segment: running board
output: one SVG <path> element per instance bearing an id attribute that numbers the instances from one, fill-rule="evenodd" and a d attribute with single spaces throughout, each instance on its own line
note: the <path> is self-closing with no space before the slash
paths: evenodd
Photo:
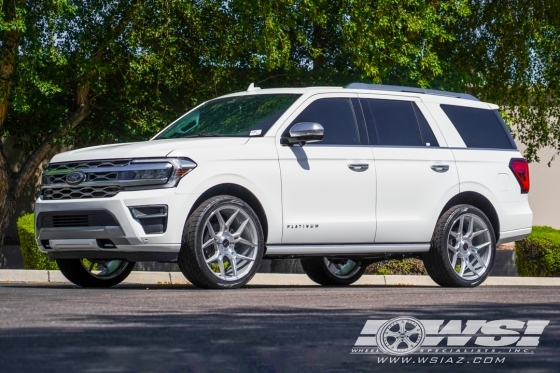
<path id="1" fill-rule="evenodd" d="M 329 245 L 304 245 L 300 244 L 288 245 L 267 245 L 266 255 L 328 255 L 349 255 L 372 254 L 407 253 L 415 253 L 428 252 L 430 248 L 430 243 L 420 244 L 351 244 Z"/>

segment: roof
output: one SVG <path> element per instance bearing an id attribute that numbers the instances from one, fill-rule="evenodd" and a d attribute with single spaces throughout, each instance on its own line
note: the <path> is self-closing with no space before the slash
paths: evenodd
<path id="1" fill-rule="evenodd" d="M 419 88 L 415 87 L 411 87 L 390 85 L 368 84 L 364 83 L 351 83 L 343 88 L 350 89 L 379 90 L 384 91 L 391 91 L 435 95 L 451 97 L 465 99 L 469 100 L 480 101 L 479 99 L 472 95 L 463 93 L 458 93 L 454 92 Z"/>

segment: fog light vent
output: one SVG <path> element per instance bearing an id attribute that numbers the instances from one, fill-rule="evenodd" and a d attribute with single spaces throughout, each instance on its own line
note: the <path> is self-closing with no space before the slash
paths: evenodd
<path id="1" fill-rule="evenodd" d="M 160 234 L 165 232 L 167 227 L 168 205 L 150 205 L 148 206 L 135 206 L 129 207 L 132 215 L 142 226 L 145 234 Z"/>

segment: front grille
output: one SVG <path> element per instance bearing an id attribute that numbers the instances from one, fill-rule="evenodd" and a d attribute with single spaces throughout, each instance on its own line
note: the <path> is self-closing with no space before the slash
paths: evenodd
<path id="1" fill-rule="evenodd" d="M 108 167 L 121 167 L 130 164 L 131 160 L 129 159 L 125 159 L 121 160 L 106 160 L 88 161 L 61 163 L 50 164 L 46 170 L 46 171 L 61 170 L 61 171 L 68 170 L 89 168 Z"/>
<path id="2" fill-rule="evenodd" d="M 72 227 L 89 226 L 89 219 L 87 215 L 69 215 L 67 216 L 52 216 L 52 227 Z M 45 223 L 45 218 L 42 222 Z"/>
<path id="3" fill-rule="evenodd" d="M 83 181 L 93 181 L 97 182 L 102 181 L 111 181 L 118 180 L 118 176 L 119 176 L 118 172 L 99 172 L 95 173 L 87 173 L 87 178 Z M 52 175 L 46 176 L 44 182 L 49 185 L 56 184 L 66 184 L 66 174 L 56 174 Z"/>
<path id="4" fill-rule="evenodd" d="M 79 210 L 75 211 L 46 211 L 40 212 L 37 216 L 37 228 L 54 228 L 77 227 L 99 227 L 118 226 L 119 224 L 112 214 L 105 210 Z"/>
<path id="5" fill-rule="evenodd" d="M 37 228 L 54 228 L 79 227 L 118 226 L 119 224 L 113 215 L 104 210 L 75 210 L 71 211 L 62 211 L 40 212 L 37 216 Z"/>
<path id="6" fill-rule="evenodd" d="M 120 186 L 97 186 L 93 187 L 78 187 L 56 188 L 44 188 L 42 192 L 44 200 L 53 200 L 74 199 L 97 198 L 106 198 L 116 196 L 120 192 L 121 188 Z"/>

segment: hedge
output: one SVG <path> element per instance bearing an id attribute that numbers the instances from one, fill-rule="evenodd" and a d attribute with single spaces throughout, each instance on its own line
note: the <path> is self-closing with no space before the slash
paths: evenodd
<path id="1" fill-rule="evenodd" d="M 35 238 L 34 225 L 34 213 L 26 214 L 20 217 L 17 222 L 17 227 L 20 244 L 20 248 L 23 258 L 23 265 L 25 269 L 54 270 L 58 269 L 56 262 L 48 259 L 47 255 L 39 251 Z"/>
<path id="2" fill-rule="evenodd" d="M 516 257 L 516 265 L 519 276 L 544 277 L 555 277 L 560 276 L 560 231 L 550 227 L 544 226 L 533 226 L 531 234 L 526 238 L 515 243 Z"/>
<path id="3" fill-rule="evenodd" d="M 388 275 L 427 275 L 427 273 L 422 260 L 415 258 L 408 258 L 404 259 L 400 259 L 388 260 L 374 263 L 369 266 L 366 270 L 365 274 Z"/>

